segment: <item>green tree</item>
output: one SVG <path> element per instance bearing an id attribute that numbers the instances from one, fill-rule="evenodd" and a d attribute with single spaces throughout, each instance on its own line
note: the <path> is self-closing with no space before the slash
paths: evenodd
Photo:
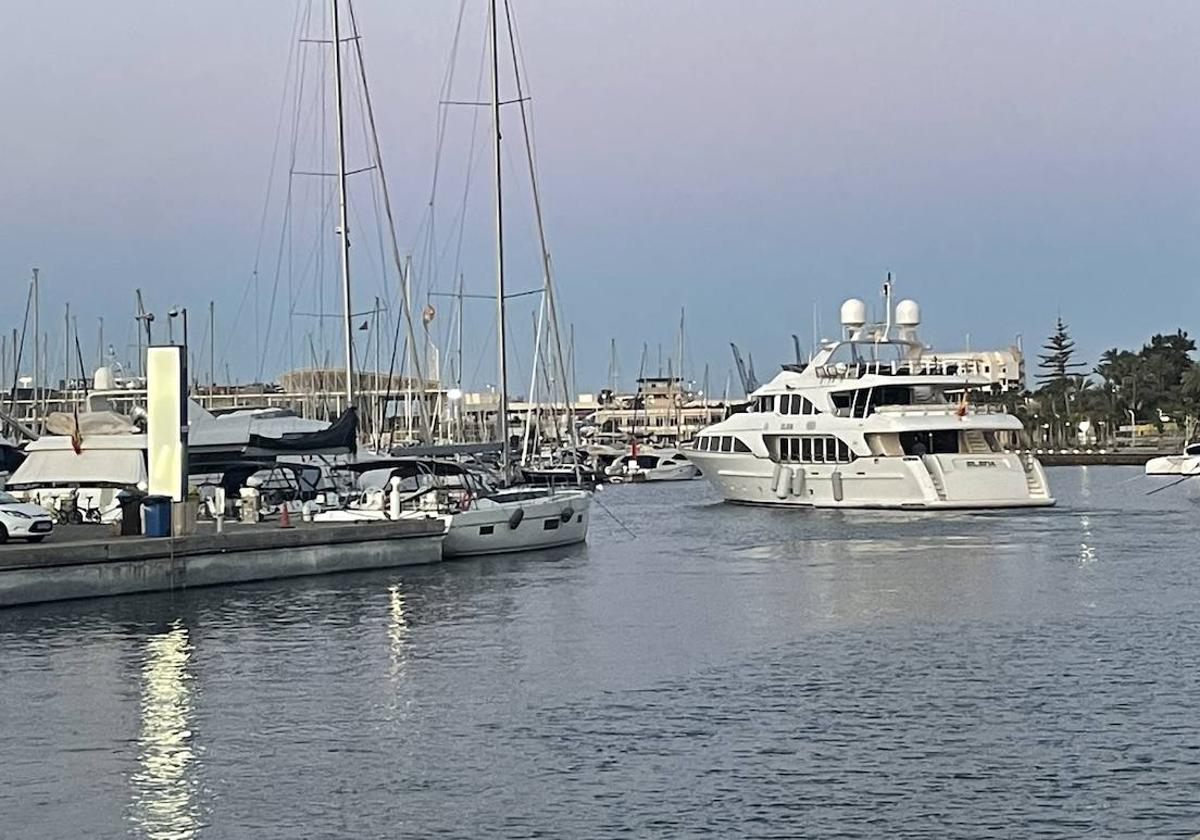
<path id="1" fill-rule="evenodd" d="M 1075 360 L 1075 342 L 1071 339 L 1068 328 L 1060 316 L 1057 320 L 1054 330 L 1042 347 L 1043 352 L 1038 354 L 1037 390 L 1035 394 L 1040 410 L 1051 427 L 1051 445 L 1064 445 L 1074 438 L 1075 425 L 1078 417 L 1076 398 L 1086 378 L 1080 371 L 1085 367 L 1084 363 Z"/>
<path id="2" fill-rule="evenodd" d="M 1070 337 L 1068 328 L 1060 316 L 1053 331 L 1042 348 L 1043 352 L 1038 354 L 1038 366 L 1039 372 L 1036 376 L 1040 391 L 1049 391 L 1053 393 L 1063 393 L 1078 386 L 1072 381 L 1080 377 L 1079 371 L 1087 366 L 1083 363 L 1074 360 L 1075 350 L 1075 342 Z"/>

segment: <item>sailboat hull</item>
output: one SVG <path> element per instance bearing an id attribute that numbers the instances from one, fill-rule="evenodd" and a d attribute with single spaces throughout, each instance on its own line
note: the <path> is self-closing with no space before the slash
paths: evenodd
<path id="1" fill-rule="evenodd" d="M 513 490 L 475 501 L 470 509 L 453 515 L 450 529 L 443 544 L 443 552 L 446 558 L 537 550 L 579 543 L 586 540 L 590 513 L 590 493 L 578 490 L 544 491 Z"/>

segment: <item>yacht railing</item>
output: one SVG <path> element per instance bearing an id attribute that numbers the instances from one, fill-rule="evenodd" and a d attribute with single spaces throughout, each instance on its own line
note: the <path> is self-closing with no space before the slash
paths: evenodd
<path id="1" fill-rule="evenodd" d="M 969 375 L 982 375 L 979 362 L 958 360 L 948 361 L 930 359 L 914 363 L 895 360 L 888 362 L 879 361 L 854 363 L 840 362 L 814 366 L 813 371 L 819 379 L 857 379 L 867 375 L 896 376 L 934 376 L 951 377 Z"/>
<path id="2" fill-rule="evenodd" d="M 1007 413 L 1005 406 L 993 404 L 969 404 L 964 408 L 957 404 L 946 403 L 934 405 L 887 405 L 874 407 L 874 413 L 888 415 L 915 416 L 946 416 L 961 413 L 967 415 L 994 415 Z"/>

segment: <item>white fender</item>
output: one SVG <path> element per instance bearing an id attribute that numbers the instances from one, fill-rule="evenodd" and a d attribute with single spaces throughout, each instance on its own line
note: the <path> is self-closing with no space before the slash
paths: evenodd
<path id="1" fill-rule="evenodd" d="M 785 499 L 790 493 L 792 481 L 792 469 L 781 465 L 777 478 L 774 489 L 776 497 L 780 499 Z"/>
<path id="2" fill-rule="evenodd" d="M 832 490 L 834 500 L 839 502 L 843 500 L 844 492 L 842 476 L 839 470 L 835 470 L 830 474 Z"/>
<path id="3" fill-rule="evenodd" d="M 793 471 L 791 486 L 791 492 L 793 496 L 800 497 L 804 495 L 806 478 L 806 470 L 802 467 L 797 467 Z"/>

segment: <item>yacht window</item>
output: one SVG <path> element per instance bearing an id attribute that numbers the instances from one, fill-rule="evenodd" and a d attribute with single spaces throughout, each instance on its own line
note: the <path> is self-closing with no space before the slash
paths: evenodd
<path id="1" fill-rule="evenodd" d="M 490 535 L 494 533 L 494 525 L 486 525 L 484 526 L 480 526 L 479 531 L 479 535 Z"/>
<path id="2" fill-rule="evenodd" d="M 546 531 L 558 529 L 559 525 L 559 519 L 556 517 L 552 518 L 549 518 L 544 521 L 543 527 Z"/>
<path id="3" fill-rule="evenodd" d="M 812 403 L 806 398 L 802 398 L 802 407 L 801 414 L 806 415 L 812 415 L 817 413 Z"/>
<path id="4" fill-rule="evenodd" d="M 853 397 L 853 392 L 835 392 L 831 394 L 831 398 L 834 405 L 835 411 L 839 416 L 848 416 L 851 408 Z"/>
<path id="5" fill-rule="evenodd" d="M 732 452 L 732 438 L 729 436 L 722 436 L 721 441 L 721 452 L 726 453 Z"/>
<path id="6" fill-rule="evenodd" d="M 748 445 L 739 438 L 735 437 L 733 438 L 734 450 L 735 452 L 744 453 L 750 453 L 751 451 Z"/>
<path id="7" fill-rule="evenodd" d="M 710 438 L 707 436 L 701 436 L 698 440 L 698 445 L 697 447 L 699 451 L 707 451 Z"/>
<path id="8" fill-rule="evenodd" d="M 905 455 L 946 454 L 957 454 L 959 451 L 958 430 L 938 430 L 930 432 L 903 432 L 899 434 L 900 443 Z"/>
<path id="9" fill-rule="evenodd" d="M 872 396 L 872 402 L 874 406 L 904 405 L 913 405 L 913 390 L 911 386 L 890 384 L 876 387 Z"/>

